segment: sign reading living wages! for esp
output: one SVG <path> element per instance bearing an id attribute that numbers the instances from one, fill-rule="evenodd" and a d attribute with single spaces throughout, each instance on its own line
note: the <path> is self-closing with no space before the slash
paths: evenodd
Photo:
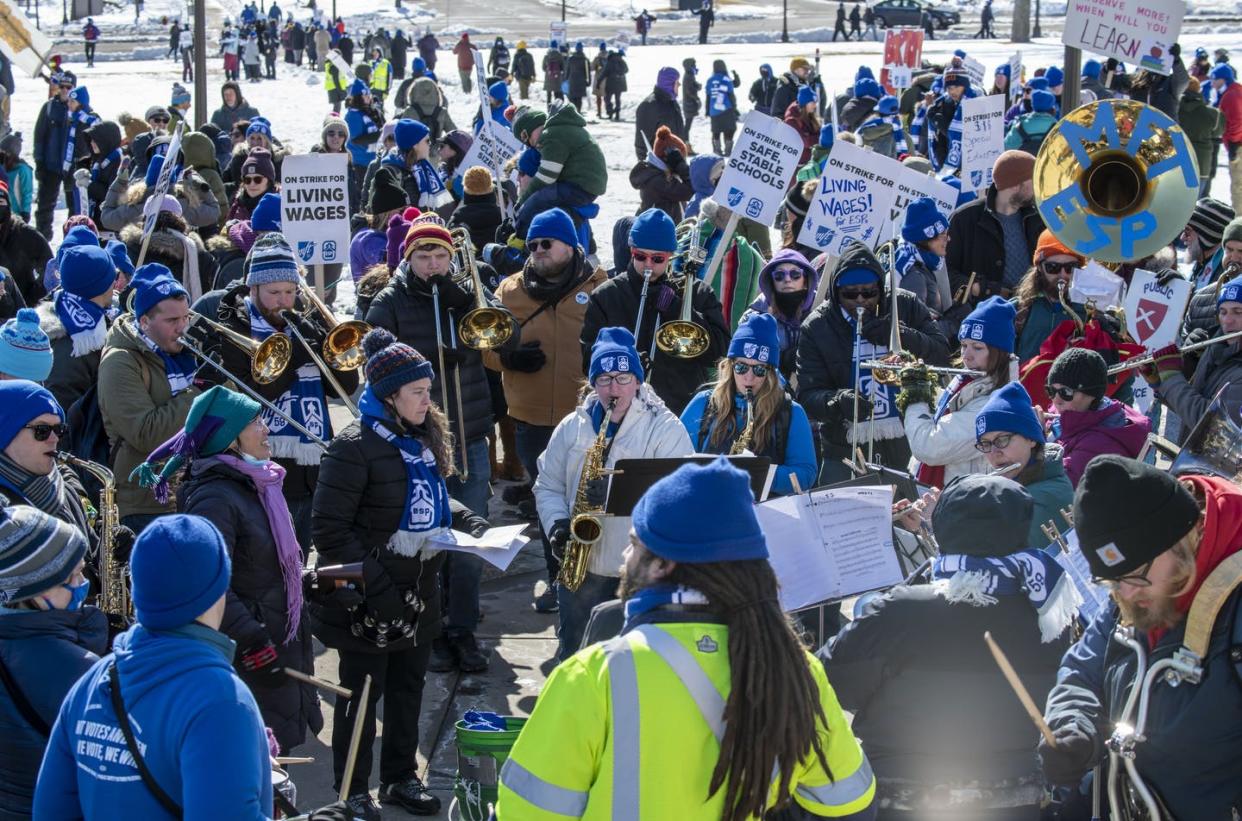
<path id="1" fill-rule="evenodd" d="M 350 238 L 347 178 L 347 155 L 318 153 L 285 157 L 281 169 L 281 195 L 282 231 L 292 246 L 299 263 L 308 266 L 343 262 L 347 258 Z"/>
<path id="2" fill-rule="evenodd" d="M 897 192 L 896 175 L 902 165 L 886 156 L 866 150 L 843 140 L 838 140 L 833 146 L 818 182 L 816 195 L 810 204 L 797 242 L 838 256 L 845 244 L 855 240 L 872 249 L 881 237 L 879 230 L 884 224 Z"/>
<path id="3" fill-rule="evenodd" d="M 715 201 L 744 217 L 769 226 L 773 223 L 797 168 L 803 149 L 802 139 L 796 130 L 782 121 L 753 110 L 742 120 L 742 129 L 713 195 Z"/>
<path id="4" fill-rule="evenodd" d="M 1164 75 L 1171 75 L 1174 59 L 1169 49 L 1178 39 L 1187 3 L 1182 0 L 1068 0 L 1062 44 L 1113 58 Z"/>

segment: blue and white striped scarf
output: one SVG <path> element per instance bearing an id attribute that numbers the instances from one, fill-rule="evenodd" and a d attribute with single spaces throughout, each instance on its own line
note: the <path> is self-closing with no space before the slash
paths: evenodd
<path id="1" fill-rule="evenodd" d="M 68 113 L 67 118 L 68 128 L 66 138 L 66 143 L 63 162 L 63 172 L 71 172 L 75 158 L 76 138 L 77 129 L 79 122 L 85 128 L 100 120 L 98 116 L 83 109 L 78 109 L 77 111 Z"/>
<path id="2" fill-rule="evenodd" d="M 314 363 L 307 363 L 298 368 L 296 381 L 273 403 L 295 421 L 323 440 L 331 439 L 332 433 L 325 391 L 319 369 Z M 270 430 L 270 440 L 274 457 L 290 459 L 301 465 L 319 465 L 323 452 L 321 448 L 283 418 L 264 407 L 261 417 Z M 262 315 L 247 296 L 245 302 L 249 313 L 251 336 L 261 342 L 278 332 Z"/>
<path id="3" fill-rule="evenodd" d="M 107 311 L 92 301 L 66 291 L 62 288 L 57 290 L 53 297 L 53 307 L 72 342 L 71 357 L 80 357 L 102 348 L 106 340 L 107 328 L 106 317 Z"/>
<path id="4" fill-rule="evenodd" d="M 187 350 L 177 354 L 170 354 L 161 348 L 138 328 L 137 333 L 139 338 L 150 350 L 158 355 L 162 360 L 172 396 L 176 396 L 191 386 L 197 365 L 197 361 L 192 353 Z"/>
<path id="5" fill-rule="evenodd" d="M 1046 643 L 1056 640 L 1072 622 L 1082 601 L 1081 595 L 1063 569 L 1048 551 L 1036 549 L 1028 549 L 1010 555 L 999 557 L 980 557 L 957 554 L 936 556 L 932 563 L 933 584 L 939 584 L 946 601 L 981 606 L 995 604 L 998 596 L 1025 595 L 1037 612 L 1042 642 Z"/>

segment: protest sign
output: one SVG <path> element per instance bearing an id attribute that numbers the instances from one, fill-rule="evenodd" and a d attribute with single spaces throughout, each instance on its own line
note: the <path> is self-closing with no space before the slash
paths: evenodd
<path id="1" fill-rule="evenodd" d="M 146 239 L 151 233 L 162 207 L 163 199 L 169 188 L 175 181 L 171 177 L 174 170 L 180 166 L 177 160 L 185 127 L 185 120 L 177 123 L 167 149 L 164 153 L 164 161 L 152 192 L 144 206 L 144 243 L 142 251 L 146 249 Z M 145 252 L 140 257 L 140 265 Z"/>
<path id="2" fill-rule="evenodd" d="M 292 247 L 299 262 L 306 266 L 339 263 L 347 259 L 350 240 L 350 229 L 347 178 L 347 154 L 312 153 L 285 157 L 281 169 L 281 229 Z"/>
<path id="3" fill-rule="evenodd" d="M 909 88 L 912 84 L 912 68 L 903 66 L 885 66 L 884 70 L 886 73 L 886 83 L 898 90 Z"/>
<path id="4" fill-rule="evenodd" d="M 338 50 L 334 49 L 327 54 L 327 60 L 333 64 L 340 75 L 345 81 L 346 87 L 356 79 L 351 66 L 344 59 Z"/>
<path id="5" fill-rule="evenodd" d="M 1188 280 L 1176 277 L 1164 285 L 1159 284 L 1154 273 L 1138 268 L 1133 275 L 1124 301 L 1127 329 L 1134 340 L 1141 344 L 1149 351 L 1154 351 L 1172 344 L 1176 341 L 1186 306 L 1194 288 Z"/>
<path id="6" fill-rule="evenodd" d="M 16 5 L 5 0 L 0 0 L 0 51 L 16 65 L 33 77 L 38 76 L 52 50 L 52 41 L 36 27 Z"/>
<path id="7" fill-rule="evenodd" d="M 899 89 L 909 87 L 909 83 L 900 86 L 890 74 L 892 67 L 916 68 L 920 65 L 924 33 L 921 29 L 913 28 L 885 29 L 884 52 L 880 80 L 888 94 L 896 94 Z"/>
<path id="8" fill-rule="evenodd" d="M 838 256 L 846 243 L 857 240 L 872 249 L 882 237 L 879 230 L 884 224 L 896 191 L 896 177 L 902 166 L 892 159 L 842 140 L 834 143 L 818 183 L 816 194 L 809 206 L 802 228 L 797 239 L 800 243 Z"/>
<path id="9" fill-rule="evenodd" d="M 1024 68 L 1022 62 L 1022 55 L 1020 50 L 1010 57 L 1008 63 L 1010 74 L 1010 79 L 1008 89 L 1008 101 L 1009 105 L 1013 105 L 1021 98 L 1023 91 L 1023 80 L 1022 75 Z"/>
<path id="10" fill-rule="evenodd" d="M 510 130 L 498 127 L 484 129 L 478 134 L 459 166 L 463 173 L 473 166 L 482 166 L 492 170 L 503 168 L 504 164 L 513 156 L 523 150 L 523 146 Z"/>
<path id="11" fill-rule="evenodd" d="M 938 209 L 945 215 L 950 215 L 955 209 L 958 191 L 946 183 L 892 160 L 899 168 L 895 175 L 896 181 L 896 192 L 887 213 L 888 218 L 882 229 L 882 237 L 888 237 L 895 233 L 899 234 L 904 221 L 907 208 L 912 201 L 924 196 L 928 196 L 935 200 Z"/>
<path id="12" fill-rule="evenodd" d="M 992 183 L 992 166 L 1004 149 L 1004 122 L 1005 96 L 999 94 L 962 99 L 962 173 L 964 189 L 982 190 Z"/>
<path id="13" fill-rule="evenodd" d="M 1172 74 L 1174 56 L 1169 50 L 1178 39 L 1186 7 L 1182 0 L 1068 0 L 1062 44 L 1122 61 L 1164 75 Z"/>
<path id="14" fill-rule="evenodd" d="M 986 69 L 982 62 L 972 57 L 968 56 L 962 59 L 962 66 L 975 88 L 983 89 L 984 85 L 983 80 Z"/>
<path id="15" fill-rule="evenodd" d="M 550 22 L 550 39 L 559 44 L 567 42 L 567 23 L 563 20 L 554 20 Z"/>
<path id="16" fill-rule="evenodd" d="M 772 225 L 798 166 L 803 149 L 802 139 L 795 129 L 780 120 L 753 110 L 743 118 L 741 132 L 728 159 L 726 167 L 713 194 L 714 200 L 745 217 L 768 226 Z"/>

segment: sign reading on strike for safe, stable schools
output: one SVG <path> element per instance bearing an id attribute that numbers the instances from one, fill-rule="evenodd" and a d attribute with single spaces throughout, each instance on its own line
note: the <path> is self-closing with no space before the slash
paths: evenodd
<path id="1" fill-rule="evenodd" d="M 523 150 L 523 146 L 510 130 L 498 126 L 482 128 L 458 167 L 464 171 L 476 166 L 482 166 L 491 170 L 500 169 L 513 156 Z"/>
<path id="2" fill-rule="evenodd" d="M 347 154 L 316 153 L 285 157 L 281 169 L 281 201 L 282 231 L 293 248 L 298 261 L 305 266 L 338 263 L 347 260 L 350 237 L 349 207 L 347 181 Z"/>
<path id="3" fill-rule="evenodd" d="M 879 230 L 884 224 L 896 192 L 896 174 L 902 165 L 883 155 L 862 148 L 843 140 L 837 140 L 832 147 L 797 240 L 797 242 L 837 256 L 848 242 L 857 241 L 872 249 L 881 238 Z"/>
<path id="4" fill-rule="evenodd" d="M 753 110 L 743 118 L 741 132 L 728 159 L 726 167 L 713 194 L 713 199 L 742 216 L 768 226 L 772 225 L 798 166 L 803 149 L 802 139 L 795 129 L 780 120 Z"/>
<path id="5" fill-rule="evenodd" d="M 1000 94 L 963 99 L 961 103 L 963 112 L 961 137 L 963 188 L 979 191 L 985 188 L 992 182 L 992 166 L 1004 149 L 1004 126 L 1003 121 L 1006 97 Z"/>
<path id="6" fill-rule="evenodd" d="M 1169 50 L 1178 39 L 1186 7 L 1184 0 L 1069 0 L 1062 38 L 1063 44 L 1122 61 L 1164 75 L 1172 74 L 1174 57 Z"/>
<path id="7" fill-rule="evenodd" d="M 1154 351 L 1175 343 L 1181 324 L 1183 313 L 1193 290 L 1192 284 L 1187 280 L 1180 278 L 1172 279 L 1168 284 L 1160 285 L 1154 273 L 1138 268 L 1134 273 L 1124 301 L 1127 328 L 1132 338 L 1144 346 L 1149 351 Z"/>

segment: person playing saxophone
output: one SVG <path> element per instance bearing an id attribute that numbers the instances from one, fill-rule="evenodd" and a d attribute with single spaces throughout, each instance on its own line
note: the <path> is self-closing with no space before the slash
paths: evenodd
<path id="1" fill-rule="evenodd" d="M 607 495 L 607 474 L 593 478 L 580 493 L 586 459 L 597 457 L 605 470 L 621 459 L 686 457 L 694 452 L 691 442 L 679 419 L 644 381 L 644 373 L 631 331 L 621 327 L 606 327 L 599 332 L 591 352 L 588 382 L 579 406 L 559 423 L 538 462 L 538 476 L 534 489 L 538 514 L 554 550 L 564 560 L 571 541 L 571 519 L 583 501 L 587 509 L 602 507 Z M 558 584 L 560 661 L 578 651 L 588 618 L 593 607 L 616 597 L 622 557 L 630 531 L 630 517 L 605 516 L 600 539 L 579 557 L 586 561 L 585 578 L 575 591 L 565 584 Z M 562 579 L 568 571 L 562 566 Z"/>

